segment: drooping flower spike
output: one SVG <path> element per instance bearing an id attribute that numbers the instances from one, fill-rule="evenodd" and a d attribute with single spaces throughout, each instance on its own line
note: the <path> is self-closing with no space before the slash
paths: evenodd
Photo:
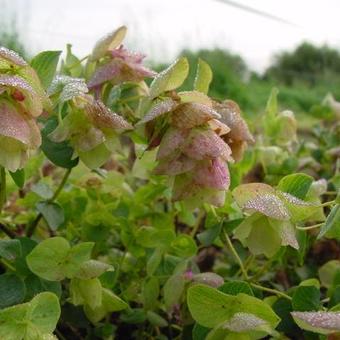
<path id="1" fill-rule="evenodd" d="M 193 91 L 175 95 L 155 104 L 138 124 L 146 123 L 146 131 L 150 138 L 151 147 L 159 146 L 157 155 L 158 165 L 154 170 L 156 174 L 174 177 L 173 200 L 191 200 L 208 203 L 218 206 L 224 205 L 225 193 L 230 184 L 229 172 L 227 162 L 233 162 L 233 151 L 228 143 L 234 139 L 243 143 L 252 141 L 252 137 L 242 117 L 237 115 L 238 121 L 230 119 L 233 133 L 231 127 L 221 121 L 222 115 L 214 109 L 217 104 L 204 95 Z M 166 129 L 159 129 L 156 127 L 166 125 Z M 245 134 L 239 136 L 236 130 Z M 238 151 L 237 159 L 241 158 Z"/>
<path id="2" fill-rule="evenodd" d="M 0 47 L 0 117 L 1 121 L 0 132 L 0 141 L 2 146 L 0 152 L 0 165 L 13 172 L 19 169 L 23 168 L 31 152 L 38 148 L 41 143 L 41 138 L 40 131 L 35 120 L 42 112 L 44 107 L 49 107 L 49 102 L 45 93 L 35 72 L 18 54 L 3 47 Z"/>

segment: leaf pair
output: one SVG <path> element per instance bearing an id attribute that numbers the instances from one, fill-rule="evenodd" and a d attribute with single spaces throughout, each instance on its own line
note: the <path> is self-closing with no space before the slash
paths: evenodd
<path id="1" fill-rule="evenodd" d="M 46 292 L 37 295 L 29 302 L 0 310 L 0 338 L 3 339 L 20 340 L 43 339 L 49 340 L 56 339 L 52 334 L 57 324 L 60 314 L 60 307 L 58 297 L 52 293 Z"/>
<path id="2" fill-rule="evenodd" d="M 196 322 L 202 326 L 212 329 L 206 339 L 217 339 L 229 337 L 234 338 L 251 339 L 263 337 L 269 334 L 273 334 L 275 328 L 278 324 L 280 319 L 266 303 L 252 296 L 242 293 L 235 295 L 229 295 L 208 286 L 197 284 L 188 289 L 187 300 L 189 309 Z"/>
<path id="3" fill-rule="evenodd" d="M 43 241 L 36 246 L 26 258 L 28 266 L 33 273 L 44 279 L 52 281 L 60 281 L 66 278 L 72 278 L 77 276 L 78 272 L 81 272 L 82 266 L 86 261 L 90 260 L 91 253 L 94 243 L 92 242 L 86 242 L 78 244 L 71 248 L 69 242 L 65 239 L 61 237 L 53 237 Z"/>

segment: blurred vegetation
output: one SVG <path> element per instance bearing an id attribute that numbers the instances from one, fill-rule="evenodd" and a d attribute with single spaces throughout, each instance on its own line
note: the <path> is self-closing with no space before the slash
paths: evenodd
<path id="1" fill-rule="evenodd" d="M 25 58 L 29 55 L 28 54 L 23 42 L 22 41 L 20 36 L 18 30 L 15 17 L 12 16 L 6 7 L 3 7 L 0 12 L 0 46 L 3 46 L 15 51 Z"/>
<path id="2" fill-rule="evenodd" d="M 22 56 L 24 57 L 28 56 L 25 48 L 23 44 L 20 40 L 17 32 L 15 31 L 1 32 L 0 30 L 0 45 L 17 52 L 18 53 Z"/>

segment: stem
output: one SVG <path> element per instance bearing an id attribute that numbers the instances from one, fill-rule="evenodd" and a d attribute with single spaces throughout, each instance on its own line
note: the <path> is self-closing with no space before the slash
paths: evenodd
<path id="1" fill-rule="evenodd" d="M 201 224 L 202 220 L 204 217 L 205 213 L 204 211 L 200 211 L 200 213 L 198 214 L 196 223 L 191 231 L 190 235 L 193 239 L 194 238 Z"/>
<path id="2" fill-rule="evenodd" d="M 0 224 L 0 230 L 4 232 L 7 236 L 13 239 L 14 237 L 15 239 L 17 235 L 10 229 L 5 225 L 1 223 Z"/>
<path id="3" fill-rule="evenodd" d="M 1 259 L 0 261 L 4 266 L 6 268 L 14 272 L 16 271 L 15 267 L 14 267 L 4 259 Z"/>
<path id="4" fill-rule="evenodd" d="M 55 333 L 58 337 L 58 339 L 63 340 L 67 340 L 60 331 L 56 328 L 54 332 L 55 332 Z"/>
<path id="5" fill-rule="evenodd" d="M 244 279 L 247 280 L 249 279 L 247 273 L 245 269 L 242 261 L 232 243 L 227 233 L 223 230 L 221 231 L 220 237 L 223 242 L 227 243 L 228 246 L 233 255 L 237 261 L 239 265 L 243 275 Z"/>
<path id="6" fill-rule="evenodd" d="M 2 209 L 6 202 L 6 173 L 4 167 L 0 166 L 0 211 L 1 213 Z"/>
<path id="7" fill-rule="evenodd" d="M 330 201 L 323 203 L 318 206 L 322 207 L 329 206 L 335 204 L 335 200 L 331 200 L 333 201 Z"/>
<path id="8" fill-rule="evenodd" d="M 323 193 L 325 194 L 323 195 L 337 195 L 337 191 L 327 191 Z"/>
<path id="9" fill-rule="evenodd" d="M 68 168 L 64 175 L 61 182 L 60 183 L 52 198 L 49 201 L 50 203 L 54 201 L 57 198 L 64 187 L 70 175 L 72 169 L 70 168 L 69 170 Z"/>
<path id="10" fill-rule="evenodd" d="M 324 224 L 325 223 L 318 223 L 320 224 L 316 224 L 311 226 L 303 227 L 297 227 L 299 226 L 295 227 L 300 230 L 309 230 L 313 229 L 318 228 Z"/>
<path id="11" fill-rule="evenodd" d="M 90 56 L 88 55 L 84 57 L 71 65 L 66 68 L 71 69 L 76 66 L 80 64 L 84 61 Z"/>
<path id="12" fill-rule="evenodd" d="M 64 175 L 62 180 L 59 185 L 52 198 L 48 200 L 46 201 L 50 203 L 51 203 L 55 201 L 55 200 L 58 196 L 64 187 L 70 175 L 72 169 L 70 168 L 69 170 L 68 168 Z M 30 238 L 33 234 L 39 222 L 43 216 L 41 213 L 39 213 L 34 220 L 28 227 L 26 232 L 26 236 Z"/>
<path id="13" fill-rule="evenodd" d="M 276 295 L 283 297 L 289 300 L 292 300 L 292 298 L 288 295 L 282 292 L 275 289 L 268 288 L 263 286 L 252 283 L 249 284 L 252 286 L 260 290 L 275 294 Z"/>

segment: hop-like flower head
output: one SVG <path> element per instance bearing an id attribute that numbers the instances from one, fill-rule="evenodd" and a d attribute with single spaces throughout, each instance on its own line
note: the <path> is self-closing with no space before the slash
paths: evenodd
<path id="1" fill-rule="evenodd" d="M 54 142 L 61 142 L 68 139 L 75 150 L 75 156 L 79 156 L 82 161 L 90 168 L 96 168 L 105 163 L 110 156 L 116 144 L 117 137 L 116 132 L 120 130 L 132 129 L 132 126 L 116 113 L 114 113 L 99 100 L 95 100 L 91 95 L 83 94 L 73 98 L 70 102 L 71 109 L 67 116 L 62 121 L 59 125 L 49 136 Z"/>
<path id="2" fill-rule="evenodd" d="M 207 96 L 204 102 L 189 101 L 183 102 L 180 95 L 175 100 L 169 98 L 154 105 L 141 121 L 141 123 L 147 123 L 147 132 L 151 140 L 149 148 L 159 145 L 157 156 L 158 164 L 154 171 L 158 175 L 174 176 L 173 200 L 185 200 L 189 199 L 219 206 L 224 205 L 225 191 L 229 188 L 230 180 L 227 162 L 234 162 L 234 152 L 239 159 L 240 155 L 239 146 L 235 149 L 237 143 L 243 147 L 253 139 L 246 124 L 240 115 L 239 111 L 232 116 L 224 112 L 225 107 L 223 104 L 213 103 Z M 162 121 L 168 127 L 157 132 L 154 121 L 156 118 Z"/>
<path id="3" fill-rule="evenodd" d="M 101 87 L 104 82 L 109 82 L 115 85 L 126 82 L 139 82 L 148 77 L 154 77 L 156 73 L 143 65 L 143 60 L 145 56 L 141 54 L 128 51 L 121 44 L 126 32 L 126 28 L 122 27 L 99 41 L 96 45 L 89 60 L 100 60 L 100 62 L 94 73 L 88 83 L 89 89 Z"/>
<path id="4" fill-rule="evenodd" d="M 23 167 L 31 152 L 39 147 L 41 143 L 41 138 L 40 131 L 35 120 L 42 112 L 43 108 L 48 101 L 43 89 L 37 76 L 32 68 L 18 55 L 14 52 L 0 46 L 0 115 L 1 119 L 0 134 L 1 147 L 0 154 L 0 165 L 8 169 L 13 172 Z"/>

